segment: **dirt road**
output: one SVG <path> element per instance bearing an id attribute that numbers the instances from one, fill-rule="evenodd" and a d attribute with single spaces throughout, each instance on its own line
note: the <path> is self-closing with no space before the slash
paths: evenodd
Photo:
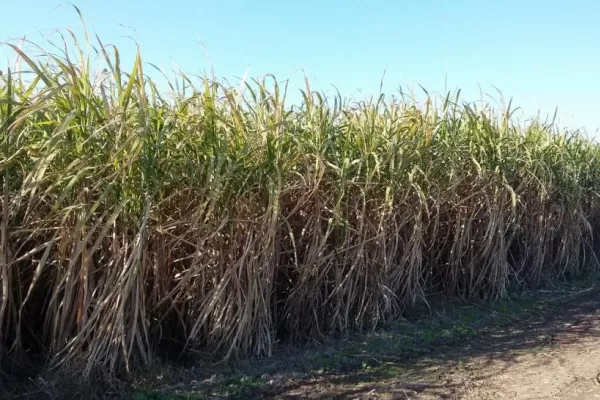
<path id="1" fill-rule="evenodd" d="M 527 340 L 527 333 L 511 335 L 491 345 L 504 347 L 502 352 L 491 351 L 486 355 L 477 356 L 465 365 L 446 370 L 442 379 L 446 379 L 455 384 L 456 390 L 438 393 L 445 397 L 465 399 L 570 399 L 577 400 L 600 399 L 600 298 L 589 298 L 582 303 L 575 303 L 563 309 L 566 315 L 547 322 L 540 331 L 537 340 L 546 341 L 545 345 L 535 350 L 524 351 L 520 350 Z M 426 392 L 413 398 L 432 398 Z"/>
<path id="2" fill-rule="evenodd" d="M 565 299 L 555 298 L 548 311 L 522 320 L 517 320 L 500 330 L 496 330 L 480 336 L 468 344 L 449 349 L 443 358 L 425 359 L 395 370 L 394 376 L 375 381 L 370 379 L 341 379 L 329 376 L 306 380 L 295 387 L 273 397 L 283 399 L 304 398 L 393 399 L 463 399 L 467 400 L 498 399 L 568 399 L 577 400 L 600 399 L 600 292 L 591 290 Z"/>

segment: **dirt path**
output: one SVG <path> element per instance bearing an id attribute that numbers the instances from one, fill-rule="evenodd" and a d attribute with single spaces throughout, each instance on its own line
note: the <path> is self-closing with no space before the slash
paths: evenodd
<path id="1" fill-rule="evenodd" d="M 517 351 L 478 357 L 463 365 L 429 366 L 421 377 L 412 377 L 408 374 L 374 384 L 361 387 L 351 387 L 333 382 L 321 382 L 317 385 L 301 386 L 276 398 L 341 398 L 364 399 L 463 399 L 467 400 L 502 399 L 562 399 L 583 400 L 600 399 L 600 386 L 597 375 L 600 370 L 600 324 L 596 323 L 591 334 L 597 336 L 580 339 L 578 343 L 561 344 L 560 340 L 550 348 L 531 353 L 524 353 Z"/>
<path id="2" fill-rule="evenodd" d="M 463 399 L 467 400 L 492 399 L 570 399 L 577 400 L 600 399 L 600 292 L 591 290 L 569 298 L 555 298 L 545 312 L 514 321 L 503 328 L 479 336 L 468 344 L 451 347 L 442 358 L 425 359 L 395 370 L 394 376 L 374 382 L 368 379 L 355 380 L 339 377 L 326 376 L 305 381 L 293 388 L 270 398 L 290 399 L 295 398 L 405 399 Z"/>
<path id="3" fill-rule="evenodd" d="M 534 351 L 521 350 L 531 338 L 527 333 L 511 335 L 495 342 L 492 346 L 502 346 L 502 352 L 497 352 L 490 349 L 489 354 L 478 356 L 463 366 L 447 369 L 443 374 L 445 379 L 455 384 L 456 390 L 438 393 L 449 398 L 472 399 L 570 399 L 577 400 L 600 399 L 600 300 L 597 295 L 579 304 L 575 302 L 561 311 L 571 315 L 547 321 L 540 330 L 538 339 L 548 342 Z M 436 398 L 436 394 L 423 393 L 409 398 Z"/>
<path id="4" fill-rule="evenodd" d="M 485 375 L 461 370 L 458 374 L 464 381 L 464 387 L 457 397 L 467 399 L 497 399 L 501 398 L 524 399 L 600 399 L 600 388 L 596 377 L 600 368 L 600 341 L 597 337 L 590 339 L 583 339 L 580 343 L 561 346 L 557 348 L 539 353 L 516 356 L 510 363 L 500 359 L 482 359 L 474 361 L 469 367 L 473 370 L 485 370 Z"/>

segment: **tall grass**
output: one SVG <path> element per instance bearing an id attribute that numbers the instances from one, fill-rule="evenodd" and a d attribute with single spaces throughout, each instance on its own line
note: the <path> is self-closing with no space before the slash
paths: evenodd
<path id="1" fill-rule="evenodd" d="M 286 90 L 273 77 L 229 87 L 210 78 L 193 78 L 182 73 L 170 81 L 173 91 L 167 100 L 145 74 L 139 53 L 129 71 L 122 70 L 118 49 L 96 42 L 97 51 L 83 52 L 74 34 L 70 40 L 72 50 L 32 53 L 8 43 L 24 66 L 18 71 L 4 71 L 0 81 L 1 198 L 0 251 L 0 347 L 3 367 L 27 362 L 27 354 L 42 354 L 48 367 L 81 366 L 86 376 L 98 366 L 114 372 L 148 364 L 167 351 L 207 350 L 226 357 L 269 355 L 277 338 L 299 340 L 370 327 L 397 315 L 426 293 L 493 298 L 504 295 L 511 285 L 528 286 L 577 275 L 597 267 L 595 235 L 599 228 L 600 151 L 597 145 L 576 134 L 559 134 L 555 128 L 535 121 L 523 129 L 512 121 L 510 108 L 499 115 L 449 95 L 436 106 L 382 96 L 371 101 L 352 103 L 314 93 L 307 84 L 300 107 L 285 106 Z"/>

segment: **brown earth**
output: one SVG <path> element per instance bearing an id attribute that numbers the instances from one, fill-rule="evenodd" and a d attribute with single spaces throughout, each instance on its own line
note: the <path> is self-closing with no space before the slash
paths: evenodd
<path id="1" fill-rule="evenodd" d="M 570 399 L 577 400 L 600 399 L 600 294 L 595 290 L 553 306 L 552 311 L 530 319 L 519 321 L 503 330 L 483 335 L 471 346 L 452 349 L 446 355 L 443 361 L 435 358 L 403 370 L 393 377 L 376 382 L 355 384 L 347 380 L 328 377 L 307 382 L 273 397 L 283 399 L 302 398 L 403 399 L 463 399 L 467 400 L 492 399 Z"/>

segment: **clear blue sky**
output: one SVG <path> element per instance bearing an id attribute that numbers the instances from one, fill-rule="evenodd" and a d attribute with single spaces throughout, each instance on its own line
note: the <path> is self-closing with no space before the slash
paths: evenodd
<path id="1" fill-rule="evenodd" d="M 574 128 L 584 127 L 592 135 L 600 125 L 600 2 L 592 0 L 551 1 L 529 0 L 506 0 L 486 3 L 480 0 L 368 1 L 314 0 L 292 1 L 258 0 L 254 1 L 226 0 L 217 1 L 195 0 L 152 1 L 80 0 L 74 2 L 83 12 L 89 28 L 99 34 L 103 41 L 119 45 L 124 57 L 133 57 L 134 47 L 126 35 L 134 36 L 140 43 L 144 60 L 171 69 L 174 62 L 187 72 L 201 73 L 213 67 L 218 77 L 254 76 L 272 72 L 280 79 L 290 79 L 298 87 L 306 73 L 316 89 L 330 89 L 333 84 L 346 96 L 362 97 L 361 93 L 377 94 L 381 77 L 386 69 L 384 91 L 392 94 L 399 85 L 417 87 L 417 82 L 432 92 L 443 92 L 447 75 L 448 89 L 463 88 L 465 100 L 479 100 L 479 84 L 486 92 L 493 93 L 492 85 L 496 86 L 529 116 L 538 113 L 551 114 L 558 105 L 562 125 Z M 79 19 L 72 8 L 55 0 L 36 0 L 22 1 L 4 0 L 1 8 L 0 41 L 24 36 L 37 41 L 55 27 L 79 27 Z M 7 51 L 0 48 L 1 65 L 6 65 Z"/>

